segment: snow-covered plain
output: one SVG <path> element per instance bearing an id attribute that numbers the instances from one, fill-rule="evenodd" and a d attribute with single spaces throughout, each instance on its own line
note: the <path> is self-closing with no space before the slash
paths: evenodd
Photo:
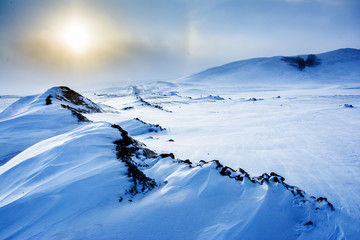
<path id="1" fill-rule="evenodd" d="M 322 64 L 300 70 L 277 57 L 251 60 L 228 64 L 171 82 L 162 82 L 83 92 L 92 102 L 80 96 L 81 103 L 65 97 L 61 89 L 53 88 L 42 94 L 21 99 L 0 114 L 0 160 L 4 165 L 0 166 L 0 239 L 23 239 L 140 239 L 344 239 L 357 239 L 360 234 L 360 70 L 360 50 L 343 49 L 336 51 L 317 55 Z M 154 153 L 126 135 L 110 124 L 117 124 Z M 222 167 L 215 159 L 237 171 Z M 51 104 L 46 105 L 48 95 L 52 95 Z M 269 173 L 260 178 L 252 178 L 264 173 Z M 286 180 L 281 179 L 270 172 L 281 175 Z M 192 166 L 182 160 L 190 159 Z M 135 167 L 139 170 L 128 174 Z"/>

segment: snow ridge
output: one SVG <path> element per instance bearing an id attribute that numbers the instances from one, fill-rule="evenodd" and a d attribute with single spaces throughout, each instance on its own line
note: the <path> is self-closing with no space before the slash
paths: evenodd
<path id="1" fill-rule="evenodd" d="M 84 97 L 76 92 L 69 88 L 64 86 L 59 87 L 55 87 L 48 90 L 43 95 L 47 96 L 45 100 L 47 105 L 51 105 L 53 103 L 52 99 L 54 98 L 60 101 L 60 105 L 62 108 L 70 110 L 73 115 L 77 118 L 79 122 L 87 122 L 91 121 L 81 114 L 83 113 L 100 113 L 104 111 L 89 99 Z"/>
<path id="2" fill-rule="evenodd" d="M 114 124 L 113 123 L 112 127 L 120 131 L 122 138 L 113 142 L 116 144 L 116 152 L 117 158 L 124 162 L 128 169 L 127 174 L 133 184 L 132 187 L 125 192 L 125 195 L 129 194 L 133 197 L 139 193 L 145 193 L 151 190 L 157 186 L 156 182 L 152 179 L 148 178 L 143 172 L 139 170 L 138 166 L 141 166 L 140 163 L 143 162 L 144 158 L 153 158 L 157 156 L 154 152 L 150 150 L 143 147 L 143 145 L 127 135 L 129 134 L 119 126 Z M 134 157 L 139 160 L 137 162 L 131 159 Z M 119 201 L 124 200 L 121 196 Z"/>
<path id="3" fill-rule="evenodd" d="M 79 123 L 91 122 L 82 113 L 99 113 L 104 111 L 93 102 L 67 87 L 54 87 L 41 94 L 22 98 L 15 102 L 0 113 L 0 143 L 4 147 L 0 153 L 0 166 L 5 163 L 17 154 L 34 144 L 43 140 L 71 130 L 77 127 Z"/>
<path id="4" fill-rule="evenodd" d="M 246 179 L 250 181 L 255 184 L 264 185 L 262 184 L 271 185 L 278 184 L 282 185 L 285 189 L 289 190 L 294 196 L 295 198 L 300 199 L 304 203 L 309 202 L 317 208 L 321 206 L 327 206 L 330 210 L 334 211 L 335 210 L 332 204 L 328 202 L 327 198 L 321 197 L 308 196 L 304 191 L 295 186 L 291 186 L 284 182 L 285 178 L 273 172 L 269 174 L 265 173 L 260 176 L 256 177 L 252 177 L 243 169 L 239 167 L 239 171 L 235 170 L 230 167 L 222 165 L 218 160 L 214 160 L 207 162 L 203 160 L 199 160 L 201 161 L 193 167 L 191 160 L 177 160 L 180 162 L 188 164 L 190 168 L 195 167 L 201 167 L 205 165 L 210 165 L 214 164 L 220 175 L 227 176 L 232 179 L 242 182 Z"/>
<path id="5" fill-rule="evenodd" d="M 171 161 L 176 164 L 186 164 L 191 169 L 200 169 L 208 167 L 215 169 L 221 176 L 233 179 L 241 184 L 252 184 L 253 187 L 265 185 L 270 188 L 278 188 L 281 186 L 285 191 L 289 191 L 293 196 L 293 200 L 296 205 L 310 206 L 311 216 L 316 215 L 316 211 L 324 211 L 330 213 L 335 210 L 332 204 L 325 197 L 316 197 L 307 195 L 304 191 L 295 186 L 288 185 L 285 181 L 285 178 L 273 172 L 269 174 L 265 173 L 257 177 L 251 177 L 245 170 L 241 168 L 237 171 L 227 166 L 222 165 L 218 160 L 214 160 L 207 162 L 202 160 L 197 164 L 193 164 L 189 159 L 185 160 L 177 159 L 173 153 L 159 155 L 148 149 L 142 144 L 130 137 L 127 132 L 117 125 L 113 124 L 112 127 L 118 129 L 121 133 L 122 139 L 115 141 L 117 154 L 117 158 L 126 164 L 128 169 L 127 176 L 132 179 L 132 187 L 125 192 L 125 196 L 120 196 L 119 201 L 122 202 L 126 195 L 130 195 L 129 203 L 133 201 L 135 196 L 139 194 L 146 194 L 157 187 L 161 187 L 163 183 L 167 184 L 166 177 L 159 178 L 159 175 L 154 178 L 148 177 L 144 172 L 151 171 L 155 164 L 159 164 L 163 160 Z M 304 223 L 304 226 L 309 226 L 316 223 L 316 216 L 314 219 L 310 219 Z"/>
<path id="6" fill-rule="evenodd" d="M 117 125 L 113 124 L 112 127 L 118 129 L 121 133 L 123 139 L 113 142 L 116 144 L 117 158 L 126 163 L 128 170 L 128 177 L 132 178 L 133 185 L 131 189 L 126 192 L 126 194 L 130 194 L 133 198 L 137 193 L 146 193 L 150 191 L 158 185 L 155 180 L 148 177 L 139 168 L 145 169 L 150 168 L 155 164 L 151 159 L 158 159 L 154 161 L 157 162 L 161 159 L 169 158 L 178 163 L 185 163 L 191 168 L 202 167 L 205 165 L 214 167 L 219 173 L 221 175 L 240 182 L 247 180 L 255 184 L 261 185 L 265 184 L 268 186 L 280 185 L 293 194 L 294 198 L 298 200 L 302 203 L 308 203 L 312 205 L 314 209 L 328 209 L 332 211 L 335 210 L 333 206 L 327 199 L 328 198 L 320 197 L 308 196 L 304 191 L 295 186 L 291 186 L 284 182 L 285 178 L 273 172 L 269 174 L 265 173 L 257 177 L 252 177 L 243 169 L 235 170 L 230 167 L 222 165 L 218 160 L 213 160 L 209 162 L 202 160 L 197 164 L 195 165 L 189 160 L 176 159 L 173 153 L 159 155 L 152 151 L 144 147 L 144 145 L 130 137 L 127 132 Z M 312 224 L 312 221 L 308 221 L 308 225 Z M 147 163 L 150 159 L 151 164 Z M 123 199 L 121 196 L 121 202 Z"/>
<path id="7" fill-rule="evenodd" d="M 61 86 L 59 87 L 55 87 L 50 89 L 43 94 L 43 95 L 47 96 L 46 99 L 46 105 L 48 105 L 52 104 L 52 98 L 55 98 L 60 101 L 65 102 L 66 102 L 71 105 L 71 106 L 63 104 L 61 105 L 65 108 L 71 109 L 80 113 L 98 113 L 103 112 L 103 110 L 89 99 L 84 97 L 78 93 L 69 88 L 65 86 Z"/>

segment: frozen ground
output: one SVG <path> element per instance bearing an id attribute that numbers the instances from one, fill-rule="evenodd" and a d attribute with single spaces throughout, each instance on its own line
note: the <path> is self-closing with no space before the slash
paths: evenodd
<path id="1" fill-rule="evenodd" d="M 152 236 L 156 239 L 178 238 L 225 239 L 355 239 L 359 236 L 360 214 L 360 72 L 354 68 L 360 61 L 359 50 L 347 50 L 320 55 L 322 65 L 300 71 L 284 62 L 280 57 L 252 60 L 227 65 L 173 82 L 161 82 L 84 92 L 86 96 L 102 108 L 98 113 L 81 108 L 80 113 L 95 123 L 77 121 L 68 110 L 60 107 L 64 102 L 60 99 L 45 107 L 45 100 L 49 94 L 55 94 L 53 89 L 41 95 L 27 98 L 25 105 L 14 105 L 0 114 L 1 146 L 11 145 L 15 150 L 6 150 L 16 156 L 0 167 L 0 230 L 0 238 L 97 238 L 117 238 L 134 239 Z M 165 155 L 156 158 L 140 155 L 133 159 L 141 171 L 159 185 L 153 189 L 145 184 L 144 193 L 134 196 L 125 194 L 130 185 L 124 174 L 129 163 L 116 160 L 110 147 L 115 140 L 124 138 L 110 124 L 118 124 L 132 136 L 157 153 L 174 153 L 175 159 Z M 238 182 L 220 174 L 215 162 L 192 168 L 179 161 L 189 159 L 195 167 L 200 160 L 209 161 L 215 159 L 234 169 L 244 168 L 252 177 L 273 172 L 285 177 L 285 186 L 273 179 L 262 185 L 245 180 Z M 35 119 L 33 131 L 38 133 L 36 140 L 20 138 L 23 130 L 30 131 Z M 314 200 L 309 196 L 324 197 L 334 206 L 334 212 L 321 201 Z M 292 194 L 286 184 L 305 191 L 304 197 Z M 35 211 L 25 214 L 28 208 L 37 208 L 41 203 L 48 204 L 42 213 Z M 49 119 L 66 119 L 67 124 L 56 127 Z M 266 66 L 277 69 L 282 75 L 270 74 Z M 69 207 L 70 199 L 76 203 Z M 61 213 L 55 209 L 64 209 Z"/>

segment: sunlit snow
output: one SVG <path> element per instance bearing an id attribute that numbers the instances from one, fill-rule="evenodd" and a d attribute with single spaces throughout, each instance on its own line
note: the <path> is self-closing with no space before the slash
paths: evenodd
<path id="1" fill-rule="evenodd" d="M 174 82 L 161 81 L 147 84 L 80 92 L 83 96 L 63 87 L 55 87 L 42 94 L 22 98 L 11 105 L 19 97 L 13 96 L 1 96 L 0 101 L 0 177 L 0 239 L 248 239 L 357 239 L 360 234 L 360 173 L 360 50 L 343 49 L 316 56 L 322 63 L 300 69 L 292 66 L 281 57 L 254 59 L 232 63 L 179 79 Z"/>

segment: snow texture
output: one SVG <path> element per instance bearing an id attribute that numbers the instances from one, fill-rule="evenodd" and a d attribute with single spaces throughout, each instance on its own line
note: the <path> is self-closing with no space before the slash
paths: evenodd
<path id="1" fill-rule="evenodd" d="M 181 79 L 176 83 L 163 81 L 145 85 L 100 90 L 86 93 L 93 101 L 66 87 L 55 87 L 39 95 L 21 98 L 0 113 L 0 239 L 357 239 L 360 234 L 360 188 L 359 142 L 360 136 L 360 95 L 359 50 L 343 49 L 318 55 L 319 63 L 299 69 L 278 57 L 236 62 Z M 9 98 L 1 98 L 2 106 L 9 105 Z M 306 60 L 308 55 L 298 56 Z"/>

